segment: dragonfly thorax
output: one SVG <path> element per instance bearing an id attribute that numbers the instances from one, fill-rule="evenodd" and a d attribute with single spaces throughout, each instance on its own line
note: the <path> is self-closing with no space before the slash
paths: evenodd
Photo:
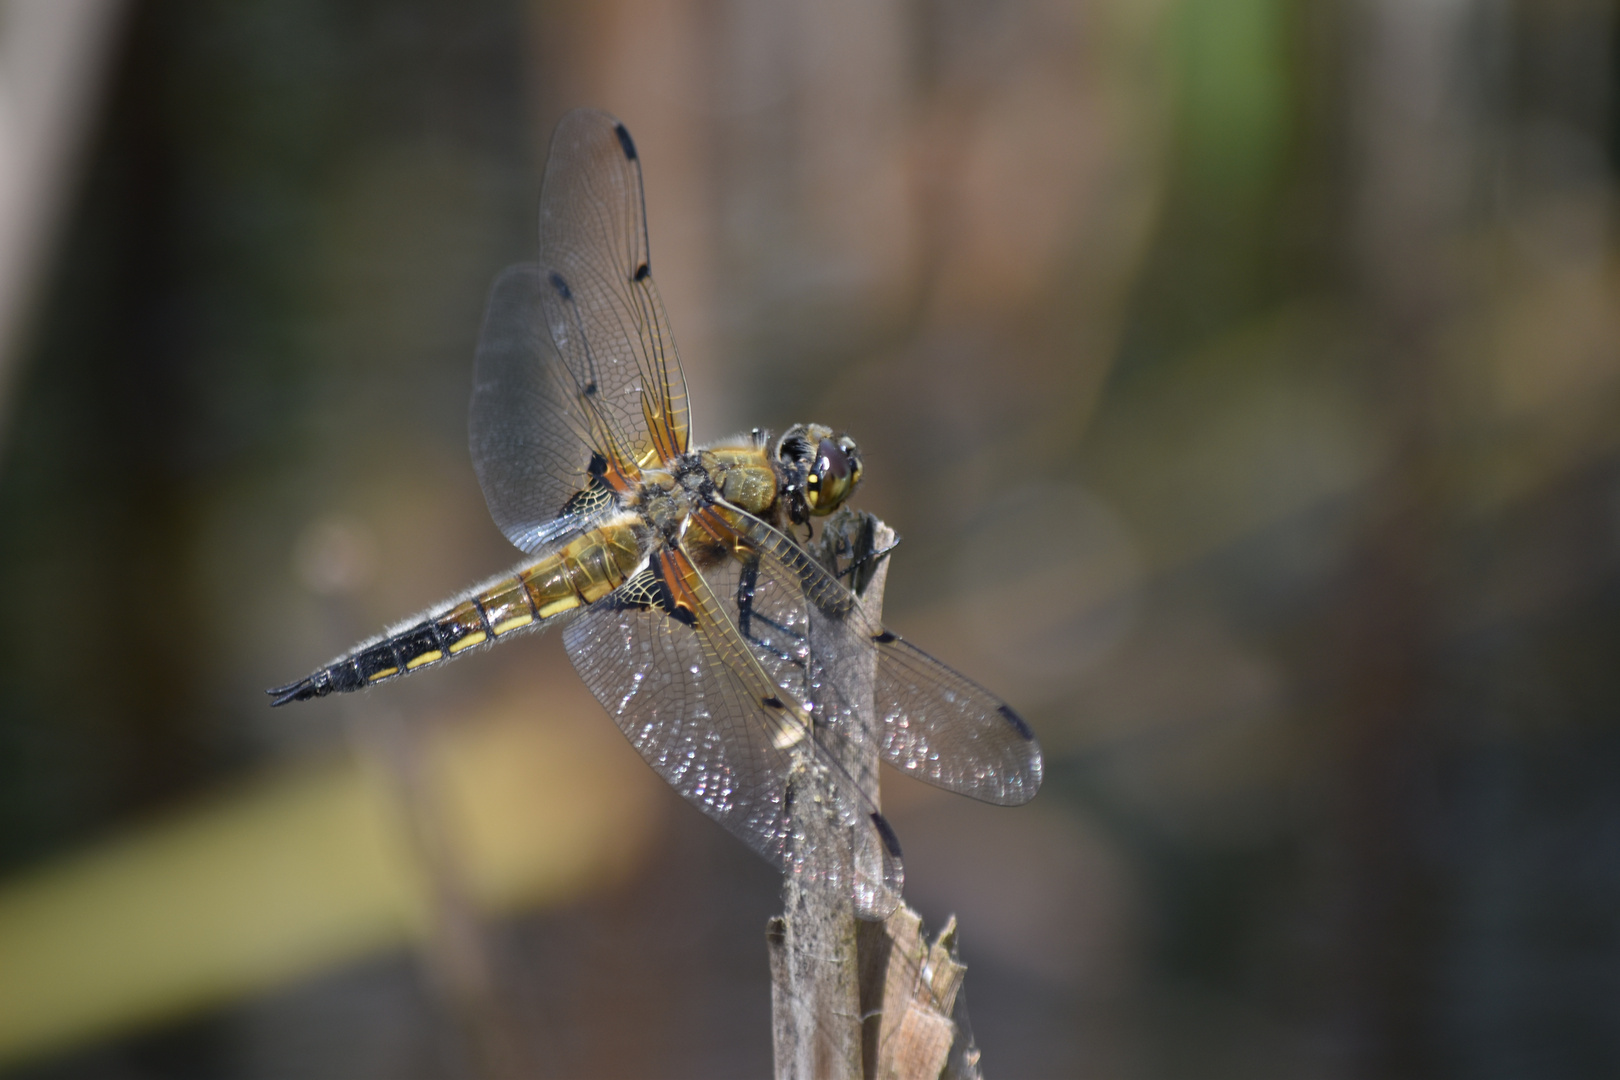
<path id="1" fill-rule="evenodd" d="M 636 502 L 636 510 L 647 525 L 666 539 L 675 539 L 682 521 L 691 513 L 693 501 L 691 488 L 685 483 L 683 474 L 656 473 L 644 477 L 644 482 Z"/>

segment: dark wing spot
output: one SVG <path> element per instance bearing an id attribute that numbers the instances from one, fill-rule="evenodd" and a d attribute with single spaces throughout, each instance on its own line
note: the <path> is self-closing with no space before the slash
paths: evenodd
<path id="1" fill-rule="evenodd" d="M 647 279 L 650 275 L 650 267 L 645 261 L 638 266 L 631 279 L 635 282 L 641 282 Z"/>
<path id="2" fill-rule="evenodd" d="M 775 696 L 770 696 L 762 699 L 763 704 L 771 708 L 780 710 L 785 707 L 781 699 Z"/>
<path id="3" fill-rule="evenodd" d="M 690 607 L 678 602 L 664 575 L 664 559 L 668 557 L 661 555 L 651 561 L 646 573 L 650 576 L 657 608 L 679 623 L 691 628 L 695 628 L 697 620 Z"/>
<path id="4" fill-rule="evenodd" d="M 873 641 L 879 644 L 888 644 L 898 640 L 897 635 L 885 629 L 883 632 L 873 636 Z"/>
<path id="5" fill-rule="evenodd" d="M 588 474 L 599 481 L 606 475 L 608 463 L 604 455 L 599 451 L 593 451 L 588 466 Z"/>
<path id="6" fill-rule="evenodd" d="M 585 395 L 589 396 L 593 396 L 597 393 L 598 389 L 597 383 L 593 380 L 587 382 L 584 388 Z"/>
<path id="7" fill-rule="evenodd" d="M 1022 718 L 1007 705 L 1001 704 L 997 710 L 1008 723 L 1012 725 L 1022 738 L 1028 741 L 1033 739 L 1033 732 Z"/>
<path id="8" fill-rule="evenodd" d="M 615 131 L 623 152 L 628 160 L 636 160 L 638 156 L 636 148 L 630 135 L 622 122 L 615 125 Z"/>
<path id="9" fill-rule="evenodd" d="M 901 857 L 902 853 L 896 836 L 889 824 L 880 813 L 872 812 L 870 817 L 890 855 L 897 859 Z"/>
<path id="10" fill-rule="evenodd" d="M 559 516 L 588 515 L 600 512 L 613 504 L 614 498 L 611 488 L 602 481 L 600 477 L 593 476 L 585 487 L 575 492 L 559 511 Z"/>
<path id="11" fill-rule="evenodd" d="M 549 275 L 548 280 L 555 291 L 565 300 L 572 300 L 571 290 L 564 278 L 557 271 L 552 271 Z"/>

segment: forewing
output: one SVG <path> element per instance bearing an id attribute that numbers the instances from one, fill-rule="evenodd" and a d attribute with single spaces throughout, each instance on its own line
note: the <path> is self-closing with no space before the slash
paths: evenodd
<path id="1" fill-rule="evenodd" d="M 794 542 L 768 524 L 732 507 L 717 507 L 704 512 L 715 520 L 714 530 L 729 530 L 727 539 L 746 544 L 759 555 L 762 565 L 776 564 L 774 574 L 794 579 L 807 601 L 851 639 L 840 648 L 853 656 L 860 637 L 876 646 L 875 708 L 880 722 L 879 748 L 883 758 L 903 772 L 945 789 L 995 804 L 1018 805 L 1034 797 L 1042 778 L 1041 752 L 1027 724 L 1005 703 L 984 688 L 864 616 L 849 590 Z M 823 634 L 840 632 L 829 627 Z"/>
<path id="2" fill-rule="evenodd" d="M 1025 721 L 1005 703 L 984 688 L 891 632 L 880 630 L 877 672 L 877 707 L 882 724 L 880 749 L 884 759 L 902 771 L 937 786 L 994 804 L 1018 805 L 1032 800 L 1042 781 L 1043 764 L 1039 746 Z"/>
<path id="3" fill-rule="evenodd" d="M 679 456 L 688 446 L 688 410 L 684 380 L 667 319 L 651 273 L 640 158 L 628 132 L 614 117 L 596 110 L 576 110 L 563 117 L 552 139 L 540 204 L 540 254 L 544 275 L 542 303 L 546 324 L 578 391 L 592 405 L 592 420 L 600 420 L 604 454 L 626 470 Z"/>
<path id="4" fill-rule="evenodd" d="M 556 520 L 579 492 L 592 484 L 590 469 L 595 450 L 587 408 L 552 342 L 540 308 L 543 274 L 537 265 L 529 264 L 507 267 L 493 285 L 477 352 L 469 427 L 472 460 L 492 516 L 505 535 L 523 551 L 536 551 L 559 527 Z"/>

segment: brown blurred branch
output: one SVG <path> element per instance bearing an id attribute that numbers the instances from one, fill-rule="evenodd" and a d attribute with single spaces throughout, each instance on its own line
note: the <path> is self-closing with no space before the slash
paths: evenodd
<path id="1" fill-rule="evenodd" d="M 531 1053 L 500 984 L 496 962 L 453 837 L 448 832 L 447 810 L 428 773 L 422 734 L 406 717 L 394 713 L 356 710 L 350 723 L 351 737 L 359 753 L 372 760 L 389 781 L 419 875 L 417 883 L 429 915 L 428 931 L 420 947 L 430 987 L 451 1024 L 470 1073 L 481 1080 L 519 1080 L 536 1075 Z"/>
<path id="2" fill-rule="evenodd" d="M 88 133 L 124 6 L 123 0 L 13 0 L 0 13 L 0 125 L 0 431 L 5 430 L 5 404 L 27 311 L 34 299 L 52 232 L 68 195 L 81 143 Z"/>

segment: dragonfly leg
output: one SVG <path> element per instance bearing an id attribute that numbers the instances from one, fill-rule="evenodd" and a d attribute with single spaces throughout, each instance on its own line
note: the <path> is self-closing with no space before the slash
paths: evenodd
<path id="1" fill-rule="evenodd" d="M 804 636 L 757 611 L 755 607 L 759 560 L 756 556 L 742 562 L 737 595 L 738 629 L 743 638 L 753 645 L 771 654 L 781 661 L 803 669 L 804 663 L 795 652 L 775 643 L 776 639 L 768 634 L 755 633 L 755 624 L 774 632 L 791 645 L 802 647 Z"/>

